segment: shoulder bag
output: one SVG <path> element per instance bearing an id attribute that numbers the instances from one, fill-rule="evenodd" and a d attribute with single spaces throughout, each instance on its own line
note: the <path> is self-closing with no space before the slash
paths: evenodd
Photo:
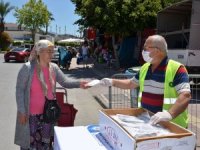
<path id="1" fill-rule="evenodd" d="M 59 105 L 58 104 L 57 99 L 49 100 L 45 95 L 45 101 L 43 113 L 43 122 L 48 123 L 53 123 L 57 122 L 58 119 L 61 113 L 61 109 Z"/>

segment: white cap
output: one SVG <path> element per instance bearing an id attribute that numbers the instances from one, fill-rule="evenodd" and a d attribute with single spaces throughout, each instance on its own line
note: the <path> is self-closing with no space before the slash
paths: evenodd
<path id="1" fill-rule="evenodd" d="M 35 49 L 38 53 L 40 50 L 40 49 L 49 47 L 50 46 L 54 46 L 54 44 L 48 40 L 44 40 L 46 39 L 38 41 L 35 45 Z"/>

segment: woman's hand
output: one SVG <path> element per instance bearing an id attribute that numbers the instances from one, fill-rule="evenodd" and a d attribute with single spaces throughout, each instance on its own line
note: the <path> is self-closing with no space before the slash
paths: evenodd
<path id="1" fill-rule="evenodd" d="M 89 88 L 89 86 L 86 86 L 88 82 L 89 81 L 80 81 L 80 88 L 85 89 Z"/>
<path id="2" fill-rule="evenodd" d="M 20 124 L 25 125 L 27 123 L 28 117 L 26 114 L 23 114 L 19 112 L 18 115 Z"/>

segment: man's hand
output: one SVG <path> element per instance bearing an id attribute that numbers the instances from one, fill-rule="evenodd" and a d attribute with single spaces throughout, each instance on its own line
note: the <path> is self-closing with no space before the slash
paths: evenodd
<path id="1" fill-rule="evenodd" d="M 172 118 L 171 114 L 167 111 L 163 112 L 158 112 L 150 118 L 150 122 L 149 123 L 153 125 L 154 125 L 160 122 L 161 121 L 170 121 Z"/>
<path id="2" fill-rule="evenodd" d="M 106 86 L 107 87 L 112 86 L 112 79 L 108 78 L 104 78 L 100 80 L 100 85 Z"/>

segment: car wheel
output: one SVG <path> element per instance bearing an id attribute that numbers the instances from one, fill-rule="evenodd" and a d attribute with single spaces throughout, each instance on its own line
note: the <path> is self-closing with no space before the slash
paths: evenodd
<path id="1" fill-rule="evenodd" d="M 24 60 L 25 63 L 28 62 L 29 57 L 25 57 Z"/>
<path id="2" fill-rule="evenodd" d="M 9 62 L 9 60 L 7 59 L 5 59 L 5 62 Z"/>

